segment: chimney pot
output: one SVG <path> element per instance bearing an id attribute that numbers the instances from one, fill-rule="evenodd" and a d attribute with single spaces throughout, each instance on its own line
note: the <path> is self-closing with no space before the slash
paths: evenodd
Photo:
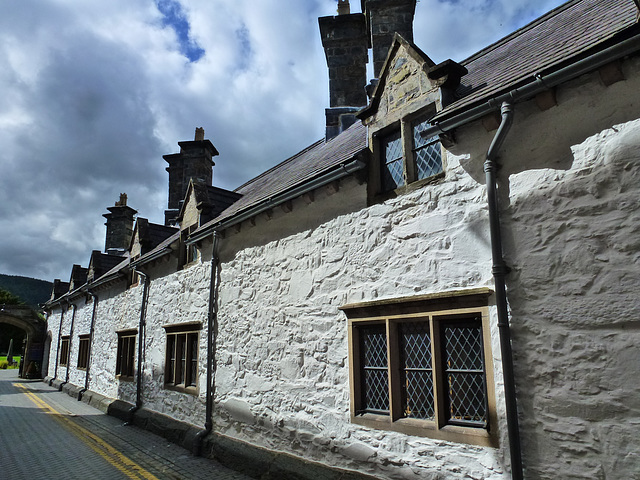
<path id="1" fill-rule="evenodd" d="M 195 132 L 195 136 L 194 140 L 197 141 L 203 141 L 205 137 L 204 127 L 196 127 Z"/>
<path id="2" fill-rule="evenodd" d="M 346 15 L 350 14 L 350 5 L 349 0 L 338 0 L 338 10 L 337 8 L 338 15 Z"/>

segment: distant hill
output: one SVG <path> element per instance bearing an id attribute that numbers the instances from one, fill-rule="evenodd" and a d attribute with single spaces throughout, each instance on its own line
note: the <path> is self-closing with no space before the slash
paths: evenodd
<path id="1" fill-rule="evenodd" d="M 0 274 L 0 289 L 3 289 L 17 296 L 28 305 L 37 308 L 39 304 L 46 302 L 50 297 L 53 286 L 52 282 L 21 276 L 15 276 Z"/>

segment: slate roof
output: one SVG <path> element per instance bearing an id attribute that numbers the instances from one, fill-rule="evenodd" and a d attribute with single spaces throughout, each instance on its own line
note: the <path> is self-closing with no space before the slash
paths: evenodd
<path id="1" fill-rule="evenodd" d="M 201 228 L 223 221 L 276 195 L 314 178 L 327 171 L 353 159 L 363 150 L 367 147 L 367 134 L 366 127 L 357 122 L 339 135 L 328 141 L 320 140 L 307 148 L 239 187 L 235 191 L 243 196 L 226 209 L 217 217 Z"/>
<path id="2" fill-rule="evenodd" d="M 433 118 L 439 120 L 472 105 L 477 104 L 501 93 L 506 93 L 520 84 L 525 83 L 536 73 L 540 74 L 609 40 L 623 30 L 636 24 L 639 10 L 633 0 L 572 0 L 558 7 L 499 41 L 478 52 L 460 63 L 468 69 L 469 73 L 463 77 L 457 93 L 464 96 L 448 106 Z"/>

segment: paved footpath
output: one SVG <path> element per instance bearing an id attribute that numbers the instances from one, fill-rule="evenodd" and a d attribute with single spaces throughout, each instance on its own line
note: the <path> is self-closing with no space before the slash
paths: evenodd
<path id="1" fill-rule="evenodd" d="M 102 479 L 114 480 L 129 479 L 181 479 L 250 480 L 247 476 L 228 469 L 211 460 L 192 456 L 187 450 L 168 442 L 162 438 L 133 426 L 124 426 L 121 421 L 89 406 L 49 386 L 41 381 L 18 379 L 17 370 L 0 370 L 0 476 L 11 480 Z"/>

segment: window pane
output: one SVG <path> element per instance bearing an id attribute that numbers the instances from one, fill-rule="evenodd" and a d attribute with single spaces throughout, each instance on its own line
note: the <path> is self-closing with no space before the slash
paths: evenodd
<path id="1" fill-rule="evenodd" d="M 403 374 L 403 412 L 406 417 L 424 419 L 434 419 L 435 415 L 434 403 L 430 330 L 428 322 L 400 323 L 400 334 Z"/>
<path id="2" fill-rule="evenodd" d="M 442 172 L 442 168 L 441 149 L 438 135 L 426 139 L 422 137 L 421 132 L 425 131 L 430 125 L 427 118 L 423 117 L 414 122 L 413 127 L 414 157 L 416 163 L 417 179 L 427 178 Z"/>
<path id="3" fill-rule="evenodd" d="M 404 169 L 402 149 L 402 144 L 400 131 L 398 131 L 382 139 L 381 144 L 384 151 L 384 157 L 382 158 L 381 173 L 381 177 L 382 189 L 385 191 L 392 190 L 400 186 L 404 185 Z"/>
<path id="4" fill-rule="evenodd" d="M 361 342 L 362 368 L 361 376 L 362 386 L 362 407 L 363 411 L 382 413 L 389 413 L 389 390 L 387 366 L 387 351 L 386 330 L 384 325 L 377 325 L 361 328 L 360 333 Z"/>
<path id="5" fill-rule="evenodd" d="M 190 373 L 188 381 L 187 386 L 191 385 L 195 386 L 196 382 L 197 374 L 197 334 L 189 334 L 189 365 L 189 373 Z"/>
<path id="6" fill-rule="evenodd" d="M 175 361 L 175 335 L 167 335 L 167 353 L 166 378 L 166 383 L 174 383 Z"/>
<path id="7" fill-rule="evenodd" d="M 448 410 L 450 423 L 467 424 L 484 427 L 487 423 L 487 410 L 481 323 L 479 319 L 471 322 L 442 324 L 445 377 L 447 381 Z"/>
<path id="8" fill-rule="evenodd" d="M 177 363 L 175 377 L 175 383 L 180 384 L 184 383 L 184 379 L 186 363 L 186 335 L 182 334 L 176 336 L 177 348 Z"/>
<path id="9" fill-rule="evenodd" d="M 128 341 L 129 343 L 128 347 L 127 370 L 126 375 L 132 377 L 134 376 L 134 370 L 135 362 L 134 364 L 135 352 L 135 337 L 128 337 Z"/>

